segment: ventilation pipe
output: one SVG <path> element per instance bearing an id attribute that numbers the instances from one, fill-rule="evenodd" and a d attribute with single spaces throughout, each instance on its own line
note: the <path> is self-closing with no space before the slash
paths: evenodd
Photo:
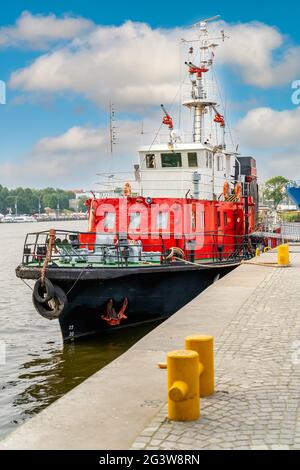
<path id="1" fill-rule="evenodd" d="M 194 199 L 200 199 L 200 187 L 201 175 L 199 173 L 195 172 L 193 173 L 193 177 L 194 195 Z"/>

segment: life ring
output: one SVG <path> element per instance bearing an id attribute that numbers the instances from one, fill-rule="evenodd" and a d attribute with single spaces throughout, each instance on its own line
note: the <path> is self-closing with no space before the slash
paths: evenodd
<path id="1" fill-rule="evenodd" d="M 237 199 L 239 200 L 241 198 L 242 188 L 240 184 L 238 183 L 236 183 L 234 188 L 234 192 Z"/>
<path id="2" fill-rule="evenodd" d="M 124 185 L 123 191 L 123 195 L 127 197 L 131 197 L 132 195 L 132 190 L 131 186 L 129 182 L 126 182 Z"/>
<path id="3" fill-rule="evenodd" d="M 228 181 L 225 181 L 223 187 L 223 194 L 225 199 L 227 199 L 229 195 L 230 189 L 230 187 Z"/>
<path id="4" fill-rule="evenodd" d="M 54 290 L 54 295 L 50 300 L 41 302 L 38 301 L 33 294 L 33 303 L 36 310 L 41 316 L 49 320 L 58 319 L 64 310 L 68 303 L 67 297 L 64 291 L 58 286 L 53 286 Z"/>
<path id="5" fill-rule="evenodd" d="M 43 283 L 41 278 L 36 281 L 36 282 L 34 286 L 33 293 L 34 298 L 39 302 L 41 303 L 49 301 L 54 295 L 54 287 L 52 283 L 49 279 L 45 278 Z"/>

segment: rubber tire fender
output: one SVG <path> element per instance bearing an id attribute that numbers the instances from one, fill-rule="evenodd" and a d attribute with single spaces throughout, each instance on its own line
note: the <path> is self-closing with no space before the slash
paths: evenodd
<path id="1" fill-rule="evenodd" d="M 68 304 L 68 300 L 66 295 L 64 291 L 58 286 L 53 286 L 54 290 L 54 294 L 52 298 L 45 302 L 38 302 L 33 293 L 33 303 L 36 310 L 41 316 L 49 320 L 58 319 L 63 312 L 65 308 Z"/>
<path id="2" fill-rule="evenodd" d="M 54 295 L 54 287 L 51 281 L 47 278 L 45 278 L 44 281 L 44 285 L 42 284 L 42 280 L 40 279 L 37 280 L 34 286 L 33 293 L 33 295 L 35 298 L 39 303 L 43 303 L 49 301 Z"/>

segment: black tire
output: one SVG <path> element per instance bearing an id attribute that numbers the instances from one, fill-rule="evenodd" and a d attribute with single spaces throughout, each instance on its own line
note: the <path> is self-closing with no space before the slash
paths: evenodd
<path id="1" fill-rule="evenodd" d="M 52 298 L 47 301 L 39 302 L 35 297 L 33 293 L 33 303 L 36 310 L 40 315 L 49 320 L 58 319 L 64 310 L 68 303 L 67 297 L 65 293 L 61 288 L 57 286 L 53 286 L 54 294 Z"/>
<path id="2" fill-rule="evenodd" d="M 38 302 L 41 303 L 46 302 L 53 298 L 54 294 L 54 287 L 52 283 L 49 279 L 45 278 L 44 280 L 44 284 L 42 284 L 42 280 L 40 279 L 37 280 L 34 286 L 33 295 Z"/>

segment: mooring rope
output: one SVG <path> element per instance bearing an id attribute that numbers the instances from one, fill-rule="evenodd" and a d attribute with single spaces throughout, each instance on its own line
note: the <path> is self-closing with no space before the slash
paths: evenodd
<path id="1" fill-rule="evenodd" d="M 83 268 L 80 273 L 76 280 L 74 282 L 72 286 L 68 291 L 66 294 L 67 297 L 69 294 L 73 289 L 80 279 L 83 273 L 86 269 L 90 267 L 91 266 L 87 266 Z"/>
<path id="2" fill-rule="evenodd" d="M 21 278 L 21 280 L 32 292 L 34 290 L 25 280 Z"/>
<path id="3" fill-rule="evenodd" d="M 55 240 L 56 232 L 54 229 L 50 229 L 49 232 L 49 241 L 46 256 L 44 261 L 43 266 L 41 270 L 41 281 L 43 286 L 45 281 L 45 277 L 46 269 L 48 264 L 51 259 L 52 253 L 53 248 L 55 244 Z"/>

